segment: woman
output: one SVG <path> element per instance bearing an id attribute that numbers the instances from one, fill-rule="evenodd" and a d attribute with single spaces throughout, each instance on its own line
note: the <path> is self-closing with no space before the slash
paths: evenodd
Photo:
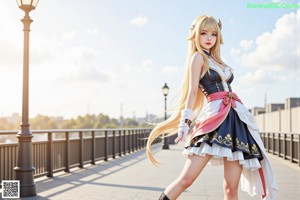
<path id="1" fill-rule="evenodd" d="M 220 53 L 220 45 L 222 44 L 221 27 L 221 21 L 217 22 L 212 16 L 200 16 L 195 19 L 190 28 L 188 53 L 184 77 L 181 90 L 181 96 L 179 104 L 169 119 L 157 125 L 152 131 L 148 139 L 147 146 L 147 153 L 150 160 L 156 165 L 159 163 L 154 159 L 151 150 L 151 144 L 156 138 L 165 133 L 175 134 L 177 132 L 178 136 L 174 142 L 187 141 L 183 153 L 187 158 L 186 163 L 181 173 L 176 180 L 169 185 L 161 195 L 160 200 L 175 200 L 186 189 L 191 185 L 201 172 L 207 163 L 224 165 L 224 200 L 234 200 L 238 199 L 238 187 L 240 178 L 242 189 L 252 195 L 261 195 L 264 200 L 274 200 L 276 197 L 277 185 L 261 139 L 257 127 L 255 126 L 253 117 L 242 103 L 242 102 L 232 90 L 230 84 L 233 80 L 232 69 L 221 60 Z M 189 128 L 195 116 L 202 110 L 195 122 L 195 126 L 188 135 Z M 202 109 L 205 98 L 207 102 L 206 106 Z"/>

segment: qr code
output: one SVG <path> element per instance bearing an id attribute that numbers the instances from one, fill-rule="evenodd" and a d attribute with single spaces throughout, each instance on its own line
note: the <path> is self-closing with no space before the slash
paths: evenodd
<path id="1" fill-rule="evenodd" d="M 2 198 L 20 198 L 20 181 L 18 180 L 2 180 Z"/>

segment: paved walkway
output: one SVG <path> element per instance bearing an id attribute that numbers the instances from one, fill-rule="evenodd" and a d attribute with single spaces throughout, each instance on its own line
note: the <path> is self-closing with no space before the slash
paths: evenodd
<path id="1" fill-rule="evenodd" d="M 160 150 L 161 146 L 157 144 L 154 148 L 155 156 L 162 163 L 159 168 L 153 166 L 147 158 L 144 150 L 139 151 L 107 162 L 101 162 L 96 165 L 91 165 L 85 166 L 85 169 L 74 169 L 69 173 L 56 173 L 53 178 L 42 177 L 35 180 L 38 195 L 34 197 L 21 198 L 25 200 L 43 200 L 47 199 L 62 200 L 74 200 L 78 199 L 91 200 L 156 200 L 167 185 L 176 178 L 184 164 L 185 158 L 181 155 L 182 145 L 170 145 L 170 150 Z M 191 187 L 181 195 L 180 200 L 223 200 L 222 184 L 223 170 L 222 166 L 207 166 L 199 177 Z M 280 189 L 278 196 L 279 200 L 295 199 L 300 199 L 300 168 L 295 164 L 290 163 L 274 156 L 270 155 L 271 161 Z M 250 197 L 247 193 L 240 191 L 239 194 L 240 200 L 247 200 L 260 199 L 260 197 Z"/>

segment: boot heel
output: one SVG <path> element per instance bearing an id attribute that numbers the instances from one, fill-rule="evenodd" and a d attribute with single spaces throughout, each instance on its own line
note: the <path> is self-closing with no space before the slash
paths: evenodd
<path id="1" fill-rule="evenodd" d="M 159 199 L 160 200 L 171 200 L 163 193 L 162 193 Z"/>

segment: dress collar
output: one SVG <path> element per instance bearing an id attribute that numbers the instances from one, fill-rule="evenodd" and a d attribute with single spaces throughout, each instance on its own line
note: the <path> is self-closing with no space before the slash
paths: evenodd
<path id="1" fill-rule="evenodd" d="M 211 56 L 211 53 L 208 51 L 204 49 L 202 49 L 205 54 L 209 57 Z"/>

